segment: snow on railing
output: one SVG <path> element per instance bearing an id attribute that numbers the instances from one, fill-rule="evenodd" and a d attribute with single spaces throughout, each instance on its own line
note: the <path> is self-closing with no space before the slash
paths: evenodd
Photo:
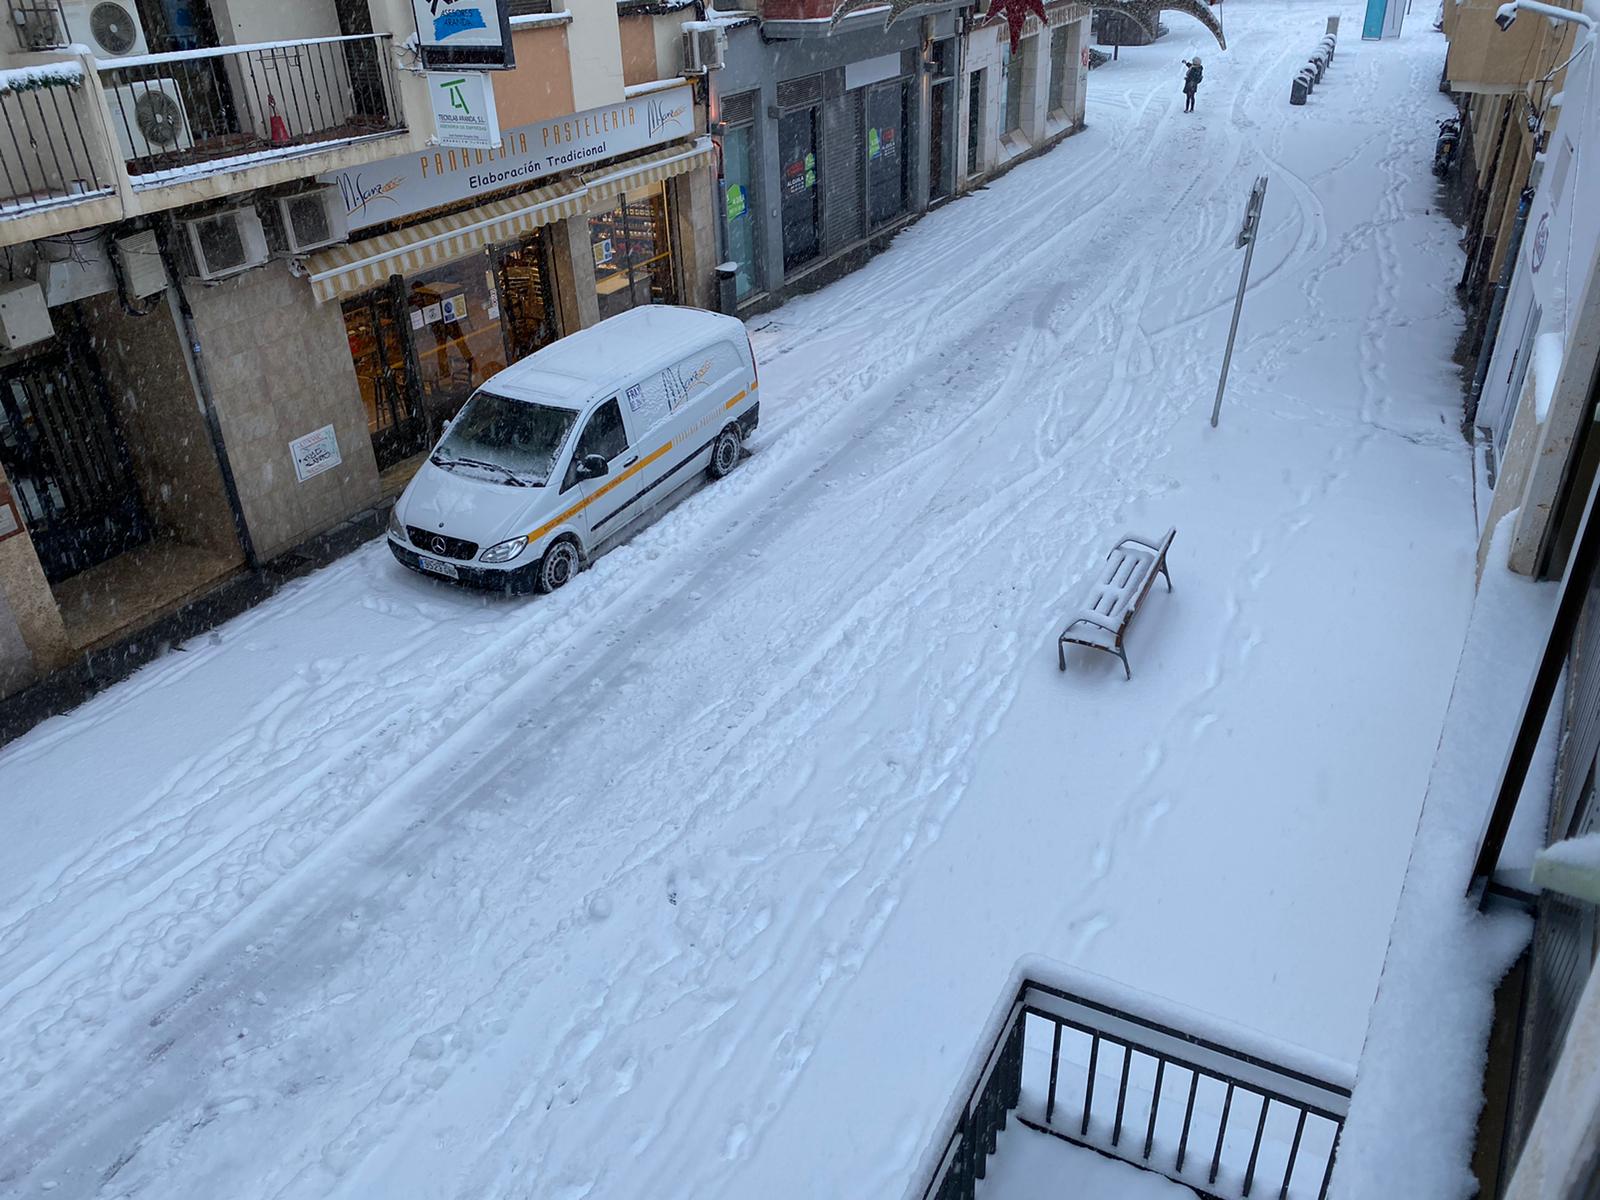
<path id="1" fill-rule="evenodd" d="M 1048 959 L 1021 959 L 941 1122 L 939 1140 L 928 1149 L 906 1194 L 908 1200 L 971 1200 L 1012 1111 L 1024 1126 L 1130 1163 L 1222 1200 L 1246 1200 L 1263 1180 L 1279 1200 L 1320 1200 L 1325 1196 L 1354 1081 L 1350 1066 Z"/>
<path id="2" fill-rule="evenodd" d="M 242 162 L 305 153 L 307 148 L 404 130 L 388 34 L 334 36 L 211 48 L 178 54 L 154 54 L 102 62 L 100 70 L 111 120 L 130 174 L 137 183 L 152 177 L 179 178 L 185 169 L 224 161 Z"/>
<path id="3" fill-rule="evenodd" d="M 93 127 L 92 119 L 83 111 L 85 71 L 78 62 L 58 62 L 0 71 L 0 215 L 9 215 L 105 194 L 111 190 L 96 167 L 84 126 Z"/>

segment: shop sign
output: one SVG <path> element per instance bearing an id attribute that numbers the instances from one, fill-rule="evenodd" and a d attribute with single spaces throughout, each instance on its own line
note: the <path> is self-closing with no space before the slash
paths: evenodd
<path id="1" fill-rule="evenodd" d="M 472 67 L 480 69 L 512 69 L 515 61 L 506 0 L 412 0 L 419 41 L 419 56 L 424 69 Z"/>
<path id="2" fill-rule="evenodd" d="M 440 147 L 320 177 L 340 188 L 351 230 L 400 219 L 420 212 L 498 191 L 573 168 L 593 165 L 615 157 L 679 140 L 694 134 L 693 86 L 685 84 L 606 106 L 503 131 L 498 146 L 492 149 Z"/>
<path id="3" fill-rule="evenodd" d="M 9 484 L 0 483 L 0 541 L 22 533 L 23 528 L 19 512 Z"/>
<path id="4" fill-rule="evenodd" d="M 439 142 L 441 146 L 497 148 L 502 140 L 490 77 L 484 72 L 457 72 L 453 73 L 431 73 L 427 76 Z"/>
<path id="5" fill-rule="evenodd" d="M 745 215 L 747 208 L 746 194 L 744 186 L 740 184 L 729 184 L 726 188 L 726 203 L 727 217 L 731 221 Z"/>
<path id="6" fill-rule="evenodd" d="M 289 447 L 293 460 L 298 481 L 303 483 L 313 477 L 341 464 L 342 460 L 333 425 L 329 424 L 318 430 L 291 441 Z"/>

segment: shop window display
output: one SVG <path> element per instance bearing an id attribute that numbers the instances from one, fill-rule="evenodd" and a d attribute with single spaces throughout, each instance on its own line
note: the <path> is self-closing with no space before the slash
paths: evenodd
<path id="1" fill-rule="evenodd" d="M 616 207 L 589 219 L 600 315 L 604 319 L 640 305 L 676 303 L 672 248 L 664 187 L 658 183 L 649 189 L 619 197 Z"/>

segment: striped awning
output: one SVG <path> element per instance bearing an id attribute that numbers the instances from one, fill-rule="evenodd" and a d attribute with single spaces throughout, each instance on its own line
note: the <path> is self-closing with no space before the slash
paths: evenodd
<path id="1" fill-rule="evenodd" d="M 609 199 L 626 191 L 635 190 L 714 163 L 714 151 L 710 138 L 703 138 L 689 146 L 671 147 L 633 160 L 590 172 L 585 177 L 589 205 Z"/>
<path id="2" fill-rule="evenodd" d="M 323 302 L 348 297 L 372 289 L 391 276 L 413 274 L 475 252 L 496 243 L 514 240 L 541 226 L 581 214 L 598 201 L 711 164 L 714 154 L 710 139 L 703 138 L 688 146 L 673 147 L 564 181 L 395 232 L 335 247 L 307 257 L 306 266 L 316 299 Z"/>

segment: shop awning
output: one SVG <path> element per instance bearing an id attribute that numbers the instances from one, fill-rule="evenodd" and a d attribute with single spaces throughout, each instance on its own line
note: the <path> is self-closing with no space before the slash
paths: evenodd
<path id="1" fill-rule="evenodd" d="M 674 147 L 572 179 L 398 231 L 328 249 L 307 258 L 306 268 L 318 301 L 340 299 L 372 289 L 391 276 L 412 274 L 467 255 L 494 243 L 510 241 L 545 224 L 572 217 L 590 208 L 595 202 L 711 164 L 714 154 L 710 140 L 703 138 L 688 146 Z"/>
<path id="2" fill-rule="evenodd" d="M 585 178 L 589 203 L 609 199 L 624 192 L 641 188 L 714 163 L 714 150 L 710 139 L 703 138 L 689 146 L 670 147 L 636 159 L 591 172 Z"/>

